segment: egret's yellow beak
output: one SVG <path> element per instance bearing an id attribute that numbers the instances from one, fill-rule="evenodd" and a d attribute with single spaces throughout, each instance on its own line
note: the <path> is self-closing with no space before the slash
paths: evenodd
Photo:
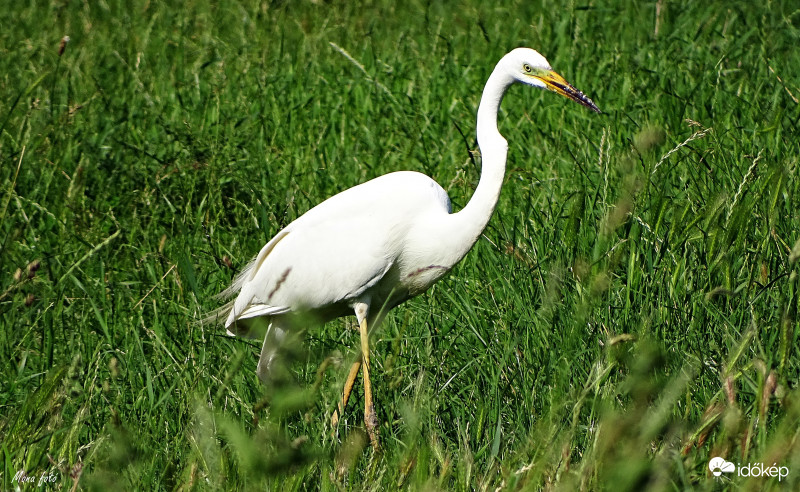
<path id="1" fill-rule="evenodd" d="M 557 73 L 553 71 L 549 71 L 539 75 L 534 76 L 542 81 L 550 90 L 568 98 L 580 104 L 589 108 L 598 113 L 602 111 L 594 104 L 592 100 L 574 87 L 561 76 Z"/>

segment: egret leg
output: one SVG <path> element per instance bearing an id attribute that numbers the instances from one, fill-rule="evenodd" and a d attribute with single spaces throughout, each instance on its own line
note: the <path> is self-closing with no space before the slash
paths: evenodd
<path id="1" fill-rule="evenodd" d="M 345 408 L 349 399 L 356 378 L 361 366 L 361 356 L 359 355 L 358 359 L 352 364 L 344 386 L 342 397 L 336 410 L 335 409 L 331 421 L 332 428 L 336 428 L 339 420 L 343 414 Z"/>
<path id="2" fill-rule="evenodd" d="M 371 384 L 369 376 L 369 354 L 368 331 L 366 316 L 363 317 L 359 316 L 359 320 L 361 340 L 361 357 L 363 369 L 364 379 L 365 409 L 365 423 L 370 440 L 375 451 L 379 449 L 379 444 L 377 431 L 378 427 L 378 422 L 373 403 Z"/>

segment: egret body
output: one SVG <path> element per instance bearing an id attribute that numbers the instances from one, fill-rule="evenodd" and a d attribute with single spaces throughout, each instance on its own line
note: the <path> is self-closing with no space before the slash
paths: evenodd
<path id="1" fill-rule="evenodd" d="M 237 298 L 225 308 L 227 331 L 234 335 L 252 335 L 254 321 L 269 323 L 256 372 L 265 381 L 277 350 L 287 331 L 294 325 L 312 319 L 322 323 L 334 318 L 355 313 L 360 327 L 361 355 L 350 369 L 339 408 L 333 419 L 334 426 L 345 407 L 359 369 L 364 370 L 365 422 L 373 445 L 377 447 L 377 420 L 373 404 L 369 373 L 368 330 L 378 325 L 389 309 L 426 290 L 443 276 L 467 254 L 486 226 L 497 203 L 505 172 L 508 144 L 496 127 L 498 110 L 507 88 L 515 83 L 551 90 L 600 113 L 592 101 L 554 72 L 545 58 L 533 49 L 518 48 L 505 55 L 497 64 L 485 86 L 477 114 L 477 139 L 482 158 L 481 176 L 473 196 L 462 210 L 452 214 L 450 199 L 444 189 L 428 176 L 416 172 L 402 171 L 385 175 L 346 190 L 317 205 L 276 234 L 244 269 L 224 293 Z"/>

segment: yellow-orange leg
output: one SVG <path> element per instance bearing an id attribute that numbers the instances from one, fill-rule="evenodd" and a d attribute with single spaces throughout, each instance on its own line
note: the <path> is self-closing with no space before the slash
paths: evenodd
<path id="1" fill-rule="evenodd" d="M 335 432 L 339 420 L 344 412 L 357 376 L 361 366 L 361 356 L 359 355 L 358 359 L 352 364 L 344 386 L 342 397 L 336 410 L 335 409 L 331 420 L 331 426 Z"/>
<path id="2" fill-rule="evenodd" d="M 379 448 L 378 433 L 377 435 L 378 426 L 378 422 L 373 403 L 371 384 L 369 376 L 369 354 L 368 331 L 366 318 L 361 318 L 360 323 L 361 347 L 361 359 L 363 368 L 364 380 L 365 408 L 365 425 L 373 447 L 377 451 Z"/>

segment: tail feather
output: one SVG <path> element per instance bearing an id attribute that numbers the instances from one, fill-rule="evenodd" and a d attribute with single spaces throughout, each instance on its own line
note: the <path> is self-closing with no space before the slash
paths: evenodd
<path id="1" fill-rule="evenodd" d="M 222 300 L 230 300 L 223 305 L 205 313 L 199 321 L 200 325 L 204 326 L 208 325 L 225 324 L 234 306 L 235 299 L 230 299 L 238 294 L 246 281 L 250 278 L 257 259 L 255 256 L 234 278 L 230 286 L 214 296 L 215 299 Z M 230 335 L 242 334 L 237 330 L 231 331 L 230 327 L 226 327 Z"/>
<path id="2" fill-rule="evenodd" d="M 236 274 L 230 286 L 229 286 L 221 292 L 215 295 L 215 299 L 230 299 L 240 292 L 243 286 L 252 275 L 252 271 L 256 263 L 257 257 L 255 257 L 237 274 Z M 229 305 L 227 310 L 230 310 Z"/>
<path id="3" fill-rule="evenodd" d="M 233 316 L 231 311 L 234 307 L 230 306 L 227 313 L 226 327 L 229 334 L 251 338 L 258 338 L 264 334 L 265 330 L 262 321 L 271 322 L 274 316 L 287 313 L 290 309 L 260 304 L 249 305 L 242 313 L 237 313 Z"/>
<path id="4" fill-rule="evenodd" d="M 200 320 L 201 324 L 222 323 L 230 335 L 236 335 L 256 338 L 262 336 L 267 330 L 266 326 L 275 316 L 288 312 L 289 308 L 271 306 L 263 304 L 250 304 L 251 300 L 241 300 L 239 308 L 236 304 L 236 298 L 248 282 L 253 279 L 258 269 L 266 259 L 277 243 L 287 236 L 289 229 L 287 228 L 282 230 L 265 245 L 261 250 L 234 278 L 232 284 L 214 297 L 218 299 L 229 300 L 226 304 L 209 312 Z"/>
<path id="5" fill-rule="evenodd" d="M 227 318 L 234 304 L 234 301 L 230 301 L 217 308 L 205 313 L 201 319 L 197 322 L 202 326 L 223 324 Z"/>

